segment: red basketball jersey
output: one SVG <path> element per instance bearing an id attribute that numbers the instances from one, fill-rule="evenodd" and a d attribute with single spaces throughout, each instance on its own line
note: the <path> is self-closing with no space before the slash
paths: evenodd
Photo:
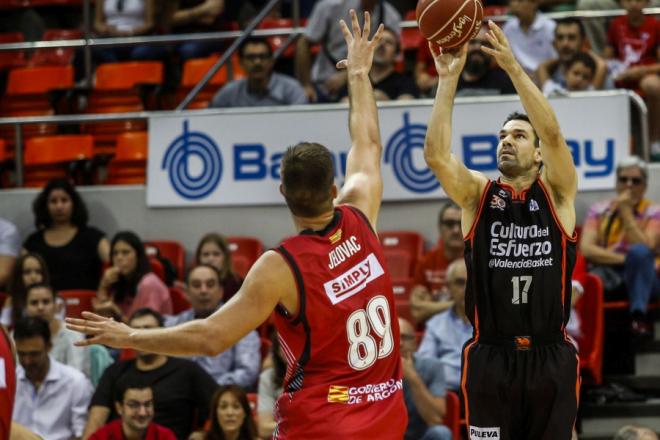
<path id="1" fill-rule="evenodd" d="M 277 310 L 275 322 L 288 363 L 283 392 L 277 403 L 276 418 L 278 424 L 273 439 L 401 439 L 407 427 L 407 414 L 403 398 L 399 345 L 399 329 L 396 317 L 391 282 L 377 236 L 364 215 L 356 209 L 346 205 L 336 207 L 332 222 L 322 231 L 306 231 L 283 242 L 277 250 L 289 264 L 296 279 L 300 306 L 297 316 L 288 316 L 283 307 Z"/>
<path id="2" fill-rule="evenodd" d="M 0 440 L 6 440 L 9 438 L 15 395 L 16 384 L 15 367 L 13 355 L 10 342 L 7 334 L 4 329 L 0 329 L 0 423 Z"/>

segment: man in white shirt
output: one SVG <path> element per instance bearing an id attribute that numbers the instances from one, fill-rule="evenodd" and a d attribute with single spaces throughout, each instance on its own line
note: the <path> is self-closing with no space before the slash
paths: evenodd
<path id="1" fill-rule="evenodd" d="M 20 250 L 20 238 L 16 226 L 10 222 L 0 217 L 0 288 L 6 286 L 11 275 L 14 264 Z"/>
<path id="2" fill-rule="evenodd" d="M 14 329 L 14 337 L 19 363 L 16 370 L 17 383 L 13 419 L 44 438 L 50 440 L 68 440 L 81 438 L 87 415 L 87 410 L 92 394 L 92 385 L 80 371 L 56 361 L 49 356 L 51 345 L 51 337 L 48 323 L 39 317 L 26 317 L 17 322 Z"/>

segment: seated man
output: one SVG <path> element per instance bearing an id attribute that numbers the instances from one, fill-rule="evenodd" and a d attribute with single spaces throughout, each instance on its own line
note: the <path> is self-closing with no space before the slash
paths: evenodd
<path id="1" fill-rule="evenodd" d="M 660 237 L 660 206 L 644 197 L 648 183 L 647 164 L 635 155 L 621 160 L 616 166 L 616 198 L 594 204 L 588 211 L 581 235 L 580 249 L 586 260 L 592 265 L 591 270 L 603 280 L 606 298 L 625 287 L 629 300 L 629 309 L 632 319 L 631 330 L 638 335 L 644 336 L 651 334 L 651 327 L 647 321 L 646 310 L 650 299 L 660 294 L 660 283 L 656 271 L 660 261 L 656 251 Z"/>
<path id="2" fill-rule="evenodd" d="M 400 51 L 400 45 L 399 34 L 386 26 L 374 54 L 372 66 L 369 76 L 374 89 L 374 96 L 377 101 L 398 100 L 407 100 L 417 98 L 419 94 L 413 79 L 399 72 L 395 71 L 395 67 Z M 341 100 L 347 102 L 348 98 L 348 89 L 344 86 L 339 95 Z"/>
<path id="3" fill-rule="evenodd" d="M 12 419 L 47 440 L 66 440 L 77 439 L 82 436 L 87 410 L 93 390 L 90 382 L 80 371 L 58 362 L 49 356 L 51 345 L 51 336 L 48 322 L 38 317 L 25 317 L 17 321 L 14 328 L 14 337 L 19 363 L 16 370 L 16 394 Z"/>
<path id="4" fill-rule="evenodd" d="M 404 440 L 452 440 L 452 432 L 442 424 L 446 406 L 445 398 L 446 390 L 444 375 L 441 363 L 435 358 L 425 357 L 415 353 L 417 347 L 415 331 L 411 323 L 399 317 L 400 337 L 400 351 L 402 356 L 404 397 L 409 419 Z"/>
<path id="5" fill-rule="evenodd" d="M 203 368 L 212 376 L 219 385 L 235 384 L 247 389 L 254 386 L 259 374 L 261 361 L 260 354 L 260 339 L 256 331 L 252 331 L 236 344 L 229 349 L 214 357 L 197 356 L 190 359 Z M 166 318 L 166 326 L 171 326 L 197 319 L 206 318 L 222 306 L 223 291 L 221 285 L 220 274 L 214 267 L 207 265 L 199 265 L 189 271 L 187 283 L 187 292 L 192 308 L 177 315 Z"/>
<path id="6" fill-rule="evenodd" d="M 600 89 L 604 88 L 608 72 L 607 64 L 605 60 L 592 51 L 584 49 L 585 45 L 585 29 L 582 20 L 575 18 L 565 18 L 557 22 L 554 33 L 553 46 L 557 52 L 558 56 L 542 63 L 537 70 L 536 75 L 542 88 L 546 88 L 546 83 L 550 81 L 564 88 L 567 88 L 567 73 L 569 69 L 569 65 L 576 55 L 581 53 L 590 58 L 593 62 L 585 61 L 594 67 L 593 77 L 591 82 L 594 89 Z M 606 88 L 611 88 L 614 86 L 610 83 Z"/>
<path id="7" fill-rule="evenodd" d="M 119 414 L 118 418 L 102 427 L 89 437 L 89 440 L 131 440 L 135 439 L 154 440 L 176 440 L 176 436 L 171 430 L 153 422 L 154 412 L 154 401 L 151 387 L 135 380 L 123 381 L 118 388 L 115 400 L 115 410 Z"/>
<path id="8" fill-rule="evenodd" d="M 274 61 L 272 57 L 272 48 L 266 39 L 262 37 L 249 37 L 242 44 L 239 50 L 240 62 L 248 77 L 228 82 L 214 97 L 209 107 L 217 108 L 234 107 L 276 106 L 282 105 L 305 104 L 307 100 L 303 89 L 296 79 L 273 71 Z"/>
<path id="9" fill-rule="evenodd" d="M 154 421 L 172 430 L 178 438 L 187 438 L 193 430 L 195 421 L 203 423 L 209 413 L 212 395 L 218 387 L 212 377 L 196 364 L 188 360 L 142 352 L 138 352 L 135 359 L 117 362 L 106 369 L 101 378 L 92 399 L 84 437 L 87 438 L 101 427 L 118 416 L 115 410 L 115 397 L 121 381 L 138 380 L 152 388 L 154 400 Z M 154 328 L 163 327 L 163 317 L 151 309 L 137 309 L 129 319 L 129 325 L 134 328 Z"/>
<path id="10" fill-rule="evenodd" d="M 447 266 L 454 260 L 463 256 L 464 244 L 461 228 L 461 208 L 452 201 L 448 201 L 441 207 L 438 218 L 438 223 L 440 239 L 437 247 L 424 256 L 418 264 L 413 279 L 414 283 L 411 293 L 411 313 L 417 324 L 421 324 L 434 315 L 448 309 L 453 304 L 444 289 Z"/>
<path id="11" fill-rule="evenodd" d="M 465 291 L 467 279 L 467 270 L 463 258 L 452 261 L 447 270 L 447 286 L 454 303 L 452 307 L 428 320 L 425 333 L 417 353 L 422 356 L 433 357 L 440 360 L 444 368 L 447 388 L 451 390 L 458 390 L 460 386 L 461 364 L 461 356 L 463 345 L 472 337 L 473 329 L 467 317 L 465 310 Z"/>

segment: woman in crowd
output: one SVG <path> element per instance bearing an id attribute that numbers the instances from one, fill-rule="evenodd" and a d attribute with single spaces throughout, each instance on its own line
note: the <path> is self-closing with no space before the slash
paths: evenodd
<path id="1" fill-rule="evenodd" d="M 109 242 L 101 231 L 88 225 L 88 211 L 82 199 L 71 183 L 64 179 L 54 179 L 49 182 L 33 202 L 36 231 L 27 238 L 23 246 L 26 251 L 36 253 L 42 256 L 50 272 L 52 287 L 57 291 L 77 289 L 86 289 L 93 290 L 97 288 L 101 275 L 103 263 L 109 260 Z"/>
<path id="2" fill-rule="evenodd" d="M 202 237 L 197 247 L 196 254 L 196 261 L 200 264 L 207 264 L 215 268 L 219 271 L 223 288 L 223 302 L 227 302 L 241 287 L 243 280 L 239 275 L 234 272 L 232 264 L 231 254 L 228 243 L 224 237 L 216 233 L 208 233 Z"/>
<path id="3" fill-rule="evenodd" d="M 11 277 L 8 284 L 8 292 L 9 296 L 4 303 L 0 317 L 0 323 L 8 328 L 12 326 L 14 322 L 21 318 L 26 305 L 26 297 L 27 287 L 31 285 L 41 283 L 50 284 L 50 279 L 47 267 L 45 262 L 41 256 L 35 253 L 28 253 L 19 257 L 14 266 Z M 61 308 L 63 304 L 60 298 L 58 302 L 58 307 Z"/>
<path id="4" fill-rule="evenodd" d="M 124 231 L 116 234 L 111 242 L 111 266 L 104 273 L 98 288 L 97 298 L 93 308 L 99 313 L 109 316 L 120 317 L 125 320 L 137 309 L 148 307 L 162 314 L 172 314 L 172 304 L 167 286 L 153 273 L 142 242 L 136 234 L 130 231 Z"/>
<path id="5" fill-rule="evenodd" d="M 261 438 L 271 438 L 274 431 L 277 425 L 274 418 L 274 410 L 276 401 L 282 393 L 284 377 L 286 373 L 287 363 L 282 349 L 279 340 L 277 331 L 273 329 L 271 333 L 271 349 L 272 367 L 264 369 L 260 375 L 258 390 L 258 433 Z"/>
<path id="6" fill-rule="evenodd" d="M 213 397 L 210 415 L 211 423 L 210 429 L 206 434 L 205 440 L 255 440 L 258 438 L 255 424 L 251 414 L 251 411 L 247 396 L 244 390 L 236 385 L 226 385 L 220 387 Z"/>

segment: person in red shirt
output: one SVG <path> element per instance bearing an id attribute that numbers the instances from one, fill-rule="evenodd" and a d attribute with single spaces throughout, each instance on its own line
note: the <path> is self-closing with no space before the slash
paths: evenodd
<path id="1" fill-rule="evenodd" d="M 152 422 L 154 415 L 154 406 L 152 388 L 136 381 L 128 381 L 121 385 L 115 400 L 115 408 L 120 417 L 103 426 L 91 435 L 88 440 L 176 440 L 176 436 L 170 429 Z"/>
<path id="2" fill-rule="evenodd" d="M 85 311 L 82 319 L 68 319 L 69 328 L 92 336 L 76 345 L 102 344 L 176 356 L 215 355 L 226 350 L 265 321 L 275 312 L 275 322 L 288 363 L 283 392 L 277 403 L 274 439 L 357 440 L 368 439 L 401 440 L 409 422 L 404 401 L 398 326 L 391 280 L 376 231 L 383 190 L 381 167 L 383 150 L 378 123 L 378 115 L 369 74 L 375 51 L 384 30 L 382 23 L 370 40 L 371 20 L 369 13 L 364 14 L 364 27 L 360 26 L 355 10 L 351 10 L 351 25 L 341 21 L 342 32 L 348 48 L 346 59 L 336 65 L 346 70 L 349 89 L 349 130 L 352 142 L 347 158 L 344 184 L 340 191 L 334 182 L 333 155 L 325 146 L 312 142 L 302 142 L 287 149 L 281 160 L 279 189 L 285 200 L 299 234 L 284 241 L 279 248 L 265 252 L 253 265 L 236 295 L 209 317 L 162 329 L 133 329 L 122 323 Z"/>
<path id="3" fill-rule="evenodd" d="M 618 0 L 622 8 L 626 10 L 627 14 L 616 18 L 611 23 L 608 30 L 608 45 L 603 53 L 607 59 L 614 59 L 618 61 L 610 64 L 610 68 L 618 86 L 641 91 L 646 99 L 648 109 L 651 149 L 653 153 L 660 153 L 660 124 L 654 123 L 660 119 L 660 21 L 649 15 L 644 15 L 643 8 L 649 7 L 649 0 Z"/>
<path id="4" fill-rule="evenodd" d="M 463 256 L 464 244 L 461 229 L 461 208 L 452 201 L 448 201 L 440 209 L 438 220 L 440 239 L 438 245 L 421 259 L 416 268 L 413 280 L 414 284 L 411 293 L 411 314 L 417 324 L 421 324 L 434 315 L 450 308 L 452 304 L 449 294 L 445 290 L 446 270 L 451 262 Z"/>

